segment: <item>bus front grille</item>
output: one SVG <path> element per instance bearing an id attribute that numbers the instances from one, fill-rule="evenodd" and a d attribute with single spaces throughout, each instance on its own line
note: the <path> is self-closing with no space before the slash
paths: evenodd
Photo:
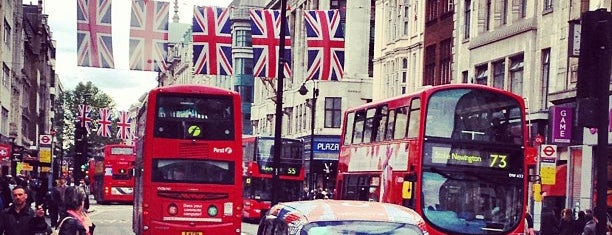
<path id="1" fill-rule="evenodd" d="M 188 143 L 180 143 L 179 146 L 179 155 L 182 156 L 208 156 L 209 150 L 208 144 Z"/>

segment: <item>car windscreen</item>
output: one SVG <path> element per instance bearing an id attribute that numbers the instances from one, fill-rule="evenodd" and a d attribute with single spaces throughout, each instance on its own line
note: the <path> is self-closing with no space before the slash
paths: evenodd
<path id="1" fill-rule="evenodd" d="M 321 222 L 316 222 L 305 225 L 301 235 L 323 235 L 346 234 L 371 235 L 422 235 L 423 233 L 419 227 L 411 224 L 390 222 L 374 221 L 319 221 Z"/>

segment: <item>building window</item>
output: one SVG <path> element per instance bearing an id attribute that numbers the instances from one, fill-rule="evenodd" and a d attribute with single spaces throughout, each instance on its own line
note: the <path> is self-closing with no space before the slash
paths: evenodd
<path id="1" fill-rule="evenodd" d="M 521 14 L 520 12 L 521 18 L 525 18 L 526 16 L 527 0 L 521 0 L 521 7 L 520 5 Z"/>
<path id="2" fill-rule="evenodd" d="M 465 25 L 464 26 L 464 39 L 469 39 L 470 37 L 470 27 L 471 9 L 471 0 L 465 0 L 465 4 L 464 21 Z"/>
<path id="3" fill-rule="evenodd" d="M 423 83 L 423 85 L 435 85 L 435 66 L 436 61 L 435 59 L 436 45 L 430 45 L 432 46 L 428 46 L 425 50 L 425 75 Z"/>
<path id="4" fill-rule="evenodd" d="M 338 97 L 326 97 L 325 100 L 325 123 L 324 127 L 327 128 L 340 128 L 341 120 L 341 104 L 342 98 Z"/>
<path id="5" fill-rule="evenodd" d="M 7 135 L 8 131 L 8 117 L 9 119 L 8 111 L 6 108 L 2 107 L 1 121 L 0 128 L 0 133 Z"/>
<path id="6" fill-rule="evenodd" d="M 488 67 L 486 64 L 481 66 L 476 67 L 476 84 L 487 85 L 488 75 Z"/>
<path id="7" fill-rule="evenodd" d="M 508 10 L 508 0 L 502 0 L 501 18 L 501 22 L 503 26 L 504 25 L 507 24 Z"/>
<path id="8" fill-rule="evenodd" d="M 299 105 L 302 106 L 302 110 L 301 108 L 302 114 L 302 119 L 301 117 L 302 122 L 302 126 L 303 130 L 306 130 L 307 126 L 307 115 L 306 106 L 305 104 L 303 105 Z"/>
<path id="9" fill-rule="evenodd" d="M 407 71 L 408 65 L 408 60 L 407 58 L 403 58 L 402 61 L 402 82 L 404 85 L 407 81 L 407 75 L 408 69 Z"/>
<path id="10" fill-rule="evenodd" d="M 553 8 L 553 0 L 544 0 L 544 9 L 545 11 L 552 10 Z"/>
<path id="11" fill-rule="evenodd" d="M 454 0 L 443 0 L 445 1 L 440 1 L 446 4 L 440 9 L 442 10 L 442 14 L 451 13 L 454 11 Z"/>
<path id="12" fill-rule="evenodd" d="M 410 7 L 408 3 L 407 4 L 407 0 L 406 3 L 404 5 L 404 16 L 403 20 L 404 26 L 403 31 L 403 35 L 408 35 L 409 33 L 410 11 Z"/>
<path id="13" fill-rule="evenodd" d="M 523 56 L 516 56 L 518 57 L 511 58 L 511 64 L 509 70 L 511 82 L 511 92 L 512 92 L 518 95 L 522 95 L 523 85 Z"/>
<path id="14" fill-rule="evenodd" d="M 451 69 L 452 59 L 452 39 L 450 38 L 445 40 L 444 39 L 441 43 L 440 54 L 441 59 L 440 60 L 440 84 L 448 84 L 450 83 L 452 79 L 451 73 L 452 67 Z"/>
<path id="15" fill-rule="evenodd" d="M 501 60 L 503 61 L 500 61 L 493 63 L 493 87 L 501 89 L 504 89 L 505 65 L 505 61 Z"/>
<path id="16" fill-rule="evenodd" d="M 427 16 L 426 21 L 429 22 L 435 20 L 437 17 L 438 4 L 438 0 L 428 0 L 427 3 Z"/>
<path id="17" fill-rule="evenodd" d="M 3 86 L 8 88 L 9 87 L 10 75 L 10 70 L 7 65 L 3 63 L 2 83 Z"/>
<path id="18" fill-rule="evenodd" d="M 11 31 L 11 27 L 7 20 L 5 18 L 4 20 L 4 42 L 6 45 L 10 45 Z"/>
<path id="19" fill-rule="evenodd" d="M 251 47 L 252 45 L 252 36 L 250 31 L 244 30 L 236 30 L 235 33 L 234 41 L 234 45 L 238 47 Z"/>
<path id="20" fill-rule="evenodd" d="M 485 12 L 485 31 L 489 31 L 490 29 L 491 5 L 491 0 L 487 0 Z"/>
<path id="21" fill-rule="evenodd" d="M 542 49 L 541 68 L 541 73 L 542 75 L 541 79 L 542 85 L 541 89 L 542 99 L 542 103 L 541 105 L 542 109 L 546 108 L 547 106 L 548 89 L 550 78 L 550 48 L 548 48 L 543 50 Z"/>
<path id="22" fill-rule="evenodd" d="M 468 83 L 468 71 L 463 71 L 462 74 L 462 83 Z"/>

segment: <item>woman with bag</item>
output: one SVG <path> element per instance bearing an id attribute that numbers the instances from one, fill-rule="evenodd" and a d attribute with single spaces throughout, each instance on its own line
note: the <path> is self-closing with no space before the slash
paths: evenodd
<path id="1" fill-rule="evenodd" d="M 64 203 L 66 207 L 66 219 L 63 219 L 58 229 L 59 231 L 59 235 L 93 235 L 93 233 L 95 226 L 87 215 L 83 208 L 86 196 L 86 194 L 83 189 L 77 186 L 71 186 L 66 189 L 64 197 Z"/>

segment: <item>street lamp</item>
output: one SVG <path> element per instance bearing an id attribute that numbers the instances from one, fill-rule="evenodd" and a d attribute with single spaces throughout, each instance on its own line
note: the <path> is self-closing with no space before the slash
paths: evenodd
<path id="1" fill-rule="evenodd" d="M 309 182 L 309 187 L 311 190 L 314 189 L 315 184 L 315 180 L 313 170 L 314 152 L 315 120 L 316 107 L 316 103 L 319 93 L 318 84 L 318 80 L 312 80 L 313 82 L 312 102 L 311 105 L 311 135 L 309 166 L 309 175 L 310 173 Z M 306 80 L 301 86 L 298 91 L 301 95 L 305 95 L 309 92 L 305 85 Z"/>
<path id="2" fill-rule="evenodd" d="M 87 156 L 86 157 L 87 149 L 87 134 L 88 136 L 86 125 L 87 103 L 87 99 L 92 95 L 86 92 L 83 96 L 83 108 L 80 114 L 80 123 L 79 121 L 77 127 L 75 130 L 75 156 L 72 162 L 73 174 L 74 181 L 78 183 L 80 179 L 84 177 L 84 174 L 81 170 L 81 165 L 85 164 Z"/>
<path id="3" fill-rule="evenodd" d="M 11 175 L 14 177 L 16 177 L 17 173 L 16 169 L 17 165 L 17 157 L 15 154 L 15 143 L 16 137 L 14 136 L 9 136 L 9 139 L 11 144 L 11 148 L 9 158 L 11 161 Z"/>

